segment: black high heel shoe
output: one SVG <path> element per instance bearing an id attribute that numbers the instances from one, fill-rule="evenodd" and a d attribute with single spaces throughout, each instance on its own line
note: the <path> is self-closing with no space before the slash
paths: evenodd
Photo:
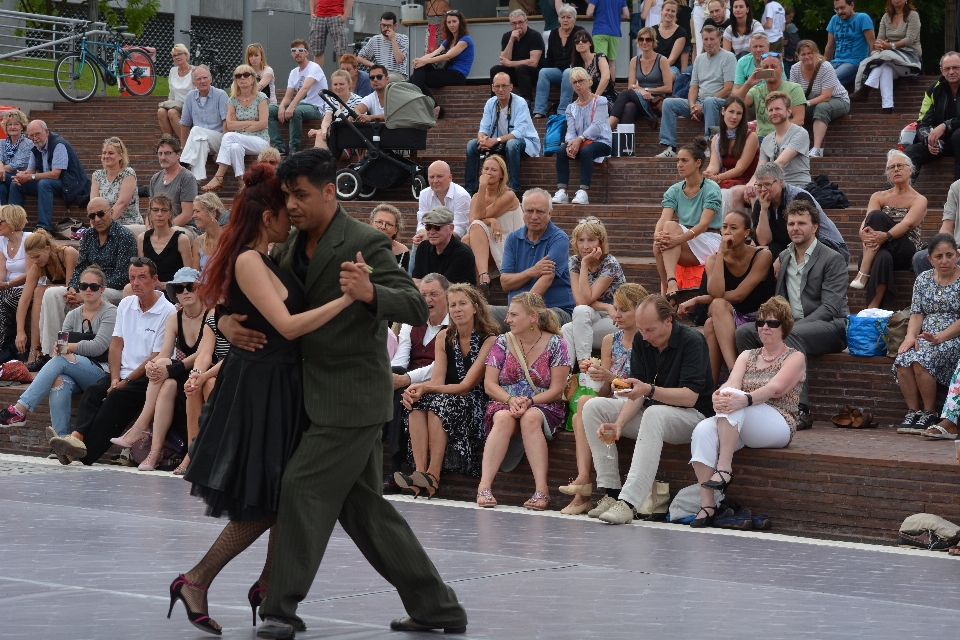
<path id="1" fill-rule="evenodd" d="M 690 522 L 690 528 L 705 528 L 711 525 L 716 515 L 717 509 L 714 505 L 701 508 L 697 515 L 701 512 L 707 513 L 708 509 L 711 512 L 703 518 L 697 518 Z"/>
<path id="2" fill-rule="evenodd" d="M 421 491 L 421 487 L 417 486 L 412 478 L 398 471 L 394 473 L 394 481 L 400 488 L 402 493 L 408 494 L 412 494 L 414 498 L 418 497 Z"/>
<path id="3" fill-rule="evenodd" d="M 169 620 L 177 600 L 182 601 L 186 610 L 190 623 L 197 628 L 201 630 L 219 636 L 223 634 L 221 628 L 207 613 L 195 612 L 191 611 L 189 606 L 186 600 L 182 594 L 182 589 L 187 586 L 206 592 L 208 588 L 193 583 L 185 579 L 184 575 L 180 574 L 170 585 L 170 595 L 171 601 L 167 616 Z"/>
<path id="4" fill-rule="evenodd" d="M 259 586 L 259 580 L 252 585 L 248 591 L 247 598 L 252 610 L 252 621 L 253 626 L 257 626 L 257 610 L 261 604 L 265 596 L 267 589 Z"/>
<path id="5" fill-rule="evenodd" d="M 439 482 L 432 474 L 415 471 L 411 478 L 415 485 L 426 492 L 428 499 L 432 498 L 439 489 Z"/>
<path id="6" fill-rule="evenodd" d="M 716 473 L 721 476 L 721 481 L 715 481 L 709 480 L 700 484 L 702 488 L 712 489 L 722 491 L 726 489 L 731 484 L 734 477 L 732 471 L 725 471 L 717 469 Z"/>

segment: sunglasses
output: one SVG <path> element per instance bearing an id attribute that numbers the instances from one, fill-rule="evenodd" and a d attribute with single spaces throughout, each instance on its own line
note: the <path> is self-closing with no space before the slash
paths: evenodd
<path id="1" fill-rule="evenodd" d="M 96 283 L 82 283 L 82 282 L 78 284 L 78 291 L 84 291 L 89 290 L 93 292 L 99 291 L 103 286 L 103 285 Z"/>
<path id="2" fill-rule="evenodd" d="M 600 223 L 600 219 L 594 216 L 588 216 L 578 220 L 578 224 L 595 223 Z"/>
<path id="3" fill-rule="evenodd" d="M 154 264 L 154 261 L 152 259 L 145 257 L 141 257 L 135 256 L 130 258 L 129 263 L 132 265 L 147 265 Z"/>
<path id="4" fill-rule="evenodd" d="M 306 53 L 307 49 L 302 47 L 299 47 L 295 48 L 291 48 L 290 50 L 292 54 L 301 53 Z"/>
<path id="5" fill-rule="evenodd" d="M 424 228 L 428 231 L 439 231 L 443 229 L 443 228 L 448 225 L 442 225 L 426 224 Z"/>
<path id="6" fill-rule="evenodd" d="M 381 80 L 386 76 L 383 74 L 371 74 L 370 76 L 369 74 L 369 79 L 374 80 Z"/>
<path id="7" fill-rule="evenodd" d="M 182 284 L 176 283 L 172 285 L 175 294 L 181 294 L 185 292 L 192 292 L 196 283 L 186 283 Z"/>
<path id="8" fill-rule="evenodd" d="M 757 319 L 755 322 L 757 329 L 764 327 L 766 325 L 773 329 L 779 328 L 782 324 L 780 320 L 772 319 Z"/>
<path id="9" fill-rule="evenodd" d="M 583 38 L 579 38 L 574 40 L 575 44 L 589 43 L 590 41 L 587 39 Z"/>
<path id="10" fill-rule="evenodd" d="M 649 37 L 641 37 L 637 39 L 639 43 L 640 42 L 653 42 L 653 38 Z"/>
<path id="11" fill-rule="evenodd" d="M 253 74 L 249 72 L 243 72 L 234 74 L 234 79 L 248 78 L 252 77 Z"/>
<path id="12" fill-rule="evenodd" d="M 449 10 L 445 12 L 445 15 L 453 15 L 460 16 L 460 12 L 457 10 Z"/>
<path id="13" fill-rule="evenodd" d="M 110 211 L 106 210 L 101 210 L 99 211 L 92 212 L 88 214 L 88 219 L 92 221 L 96 218 L 103 218 Z"/>
<path id="14" fill-rule="evenodd" d="M 771 57 L 779 58 L 780 54 L 777 52 L 767 52 L 769 53 L 762 54 L 761 57 L 762 60 Z"/>

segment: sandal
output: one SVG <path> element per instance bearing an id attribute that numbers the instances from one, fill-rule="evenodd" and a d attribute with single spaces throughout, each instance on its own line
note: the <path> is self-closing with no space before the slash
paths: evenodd
<path id="1" fill-rule="evenodd" d="M 497 506 L 497 501 L 493 496 L 489 488 L 487 488 L 478 490 L 477 497 L 477 505 L 484 508 L 492 508 Z"/>
<path id="2" fill-rule="evenodd" d="M 716 515 L 717 510 L 717 506 L 707 506 L 701 508 L 696 515 L 699 515 L 700 511 L 706 514 L 704 518 L 696 518 L 690 522 L 689 526 L 692 528 L 705 528 L 711 525 Z"/>
<path id="3" fill-rule="evenodd" d="M 676 309 L 676 300 L 680 293 L 679 288 L 677 290 L 670 292 L 664 292 L 664 298 Z M 675 277 L 667 278 L 667 287 L 672 279 L 676 283 L 678 282 Z"/>
<path id="4" fill-rule="evenodd" d="M 533 117 L 533 119 L 537 120 L 545 118 L 546 116 L 540 113 L 534 113 L 532 117 Z"/>
<path id="5" fill-rule="evenodd" d="M 439 482 L 436 477 L 429 473 L 424 473 L 416 470 L 412 475 L 411 478 L 415 486 L 426 491 L 428 500 L 436 494 L 439 489 Z"/>
<path id="6" fill-rule="evenodd" d="M 866 285 L 866 281 L 869 279 L 869 275 L 858 271 L 857 276 L 849 283 L 849 288 L 857 290 L 865 289 Z M 863 281 L 860 279 L 863 278 Z"/>
<path id="7" fill-rule="evenodd" d="M 399 471 L 394 473 L 394 481 L 401 491 L 401 493 L 404 493 L 408 495 L 412 494 L 414 498 L 418 497 L 422 488 L 416 484 L 411 476 L 408 476 Z"/>
<path id="8" fill-rule="evenodd" d="M 200 188 L 201 191 L 208 192 L 219 192 L 223 190 L 224 184 L 222 177 L 215 175 L 207 184 Z M 216 185 L 214 185 L 214 181 L 218 181 Z"/>
<path id="9" fill-rule="evenodd" d="M 928 427 L 922 434 L 925 438 L 933 440 L 957 440 L 958 434 L 947 431 L 945 427 L 944 427 L 939 424 Z"/>
<path id="10" fill-rule="evenodd" d="M 947 549 L 947 551 L 948 555 L 953 556 L 960 556 L 960 545 L 955 545 Z"/>
<path id="11" fill-rule="evenodd" d="M 523 506 L 527 509 L 537 511 L 544 511 L 549 507 L 550 501 L 550 497 L 540 491 L 536 491 L 529 500 L 526 501 Z"/>
<path id="12" fill-rule="evenodd" d="M 489 297 L 491 281 L 488 272 L 484 272 L 477 275 L 477 287 L 481 293 L 485 298 Z M 481 280 L 484 276 L 488 276 L 487 277 L 486 283 Z"/>
<path id="13" fill-rule="evenodd" d="M 724 491 L 732 482 L 734 476 L 732 471 L 726 471 L 717 469 L 715 474 L 720 475 L 721 479 L 720 481 L 715 481 L 709 480 L 701 483 L 701 487 L 715 490 Z"/>
<path id="14" fill-rule="evenodd" d="M 186 464 L 181 463 L 178 467 L 176 467 L 172 473 L 176 476 L 184 476 L 188 468 Z"/>
<path id="15" fill-rule="evenodd" d="M 152 434 L 150 431 L 141 430 L 135 427 L 131 426 L 130 429 L 119 438 L 111 438 L 110 442 L 124 448 L 129 448 L 131 449 Z M 128 441 L 126 439 L 126 435 L 132 431 L 142 434 L 134 440 Z"/>

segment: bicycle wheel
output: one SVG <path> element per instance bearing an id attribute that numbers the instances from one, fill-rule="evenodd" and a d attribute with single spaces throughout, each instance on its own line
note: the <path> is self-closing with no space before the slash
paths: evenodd
<path id="1" fill-rule="evenodd" d="M 151 94 L 155 87 L 156 83 L 155 68 L 148 53 L 140 49 L 123 50 L 121 58 L 121 78 L 124 88 L 133 96 L 146 96 Z"/>
<path id="2" fill-rule="evenodd" d="M 99 76 L 95 64 L 83 59 L 77 54 L 70 54 L 58 60 L 54 70 L 54 79 L 56 87 L 60 94 L 70 102 L 79 103 L 87 101 L 95 95 L 99 86 Z"/>

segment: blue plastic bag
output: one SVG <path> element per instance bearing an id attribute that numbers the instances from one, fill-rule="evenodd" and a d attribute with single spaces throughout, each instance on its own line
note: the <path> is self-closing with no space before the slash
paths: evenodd
<path id="1" fill-rule="evenodd" d="M 566 130 L 567 123 L 565 114 L 555 114 L 549 116 L 547 120 L 543 149 L 543 155 L 546 157 L 555 156 L 561 143 L 563 142 Z"/>
<path id="2" fill-rule="evenodd" d="M 847 326 L 846 331 L 848 348 L 850 355 L 870 357 L 886 355 L 886 328 L 888 318 L 862 317 L 853 314 L 847 318 Z"/>

